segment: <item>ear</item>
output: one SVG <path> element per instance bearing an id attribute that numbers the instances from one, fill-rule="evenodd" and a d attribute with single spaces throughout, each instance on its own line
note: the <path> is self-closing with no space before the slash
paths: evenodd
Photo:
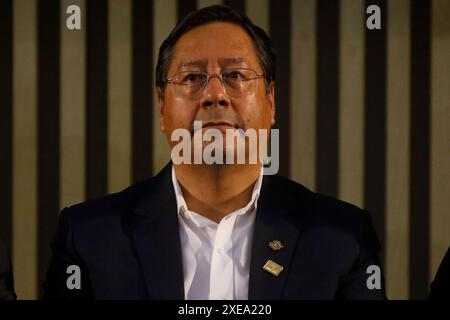
<path id="1" fill-rule="evenodd" d="M 275 118 L 276 109 L 275 102 L 275 85 L 274 81 L 271 81 L 269 87 L 269 93 L 267 96 L 268 100 L 269 99 L 271 111 L 271 124 L 272 126 L 276 123 Z"/>
<path id="2" fill-rule="evenodd" d="M 156 87 L 157 103 L 158 113 L 160 126 L 160 130 L 165 133 L 164 118 L 164 113 L 165 109 L 163 93 L 162 90 L 164 90 L 160 87 Z"/>

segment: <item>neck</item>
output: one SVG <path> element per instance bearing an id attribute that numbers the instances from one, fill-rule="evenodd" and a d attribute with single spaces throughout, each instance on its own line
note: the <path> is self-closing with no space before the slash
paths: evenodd
<path id="1" fill-rule="evenodd" d="M 245 206 L 251 199 L 253 189 L 254 185 L 259 177 L 261 168 L 261 164 L 251 165 L 189 165 L 183 164 L 174 166 L 175 173 L 183 193 L 183 196 L 189 209 L 198 213 L 218 223 L 225 216 Z"/>

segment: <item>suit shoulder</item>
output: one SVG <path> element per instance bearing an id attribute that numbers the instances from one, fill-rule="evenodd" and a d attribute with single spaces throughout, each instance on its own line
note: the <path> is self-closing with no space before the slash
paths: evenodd
<path id="1" fill-rule="evenodd" d="M 379 250 L 380 246 L 372 221 L 370 213 L 368 211 L 348 202 L 320 193 L 311 191 L 306 187 L 299 183 L 288 179 L 279 177 L 276 184 L 279 189 L 276 191 L 278 196 L 277 203 L 285 202 L 289 203 L 288 208 L 290 213 L 289 218 L 297 227 L 303 230 L 304 234 L 315 235 L 320 235 L 321 239 L 325 239 L 336 243 L 340 242 L 344 239 L 350 240 L 347 244 L 351 243 L 357 247 L 361 247 L 370 248 L 371 252 Z"/>
<path id="2" fill-rule="evenodd" d="M 312 191 L 307 187 L 300 183 L 290 179 L 282 176 L 277 175 L 273 177 L 273 186 L 279 190 L 284 194 L 295 199 L 299 199 L 299 197 L 312 201 L 322 209 L 337 209 L 339 210 L 343 209 L 347 211 L 357 212 L 363 210 L 355 205 L 345 201 L 317 192 Z"/>
<path id="3" fill-rule="evenodd" d="M 307 212 L 309 220 L 313 223 L 318 224 L 323 224 L 339 226 L 343 226 L 347 228 L 360 228 L 364 220 L 368 218 L 370 213 L 354 204 L 338 199 L 334 197 L 317 192 L 311 190 L 302 184 L 287 178 L 280 176 L 276 176 L 275 181 L 275 186 L 279 192 L 291 206 L 297 210 L 294 210 L 297 214 L 300 208 L 303 213 Z"/>
<path id="4" fill-rule="evenodd" d="M 113 193 L 107 195 L 86 200 L 86 201 L 71 205 L 63 209 L 61 215 L 73 222 L 82 222 L 88 220 L 92 221 L 99 219 L 103 220 L 116 216 L 126 214 L 133 211 L 136 205 L 140 200 L 145 192 L 153 187 L 155 177 L 153 177 L 132 185 L 119 192 Z"/>

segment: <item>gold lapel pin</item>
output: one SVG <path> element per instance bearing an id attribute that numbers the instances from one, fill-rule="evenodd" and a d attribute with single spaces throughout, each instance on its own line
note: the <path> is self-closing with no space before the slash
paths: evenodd
<path id="1" fill-rule="evenodd" d="M 283 242 L 280 240 L 271 240 L 268 245 L 273 251 L 277 251 L 283 249 L 285 247 Z"/>
<path id="2" fill-rule="evenodd" d="M 270 273 L 275 276 L 277 276 L 281 273 L 284 268 L 284 267 L 273 261 L 269 259 L 265 264 L 263 267 L 264 270 Z"/>

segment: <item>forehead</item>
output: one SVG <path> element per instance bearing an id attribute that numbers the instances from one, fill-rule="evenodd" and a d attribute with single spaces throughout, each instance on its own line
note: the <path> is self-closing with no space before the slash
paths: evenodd
<path id="1" fill-rule="evenodd" d="M 181 68 L 185 66 L 196 65 L 200 67 L 214 66 L 241 65 L 256 68 L 259 66 L 252 40 L 242 27 L 230 23 L 218 22 L 212 23 L 200 26 L 189 31 L 180 38 L 175 45 L 173 58 L 170 70 Z"/>

